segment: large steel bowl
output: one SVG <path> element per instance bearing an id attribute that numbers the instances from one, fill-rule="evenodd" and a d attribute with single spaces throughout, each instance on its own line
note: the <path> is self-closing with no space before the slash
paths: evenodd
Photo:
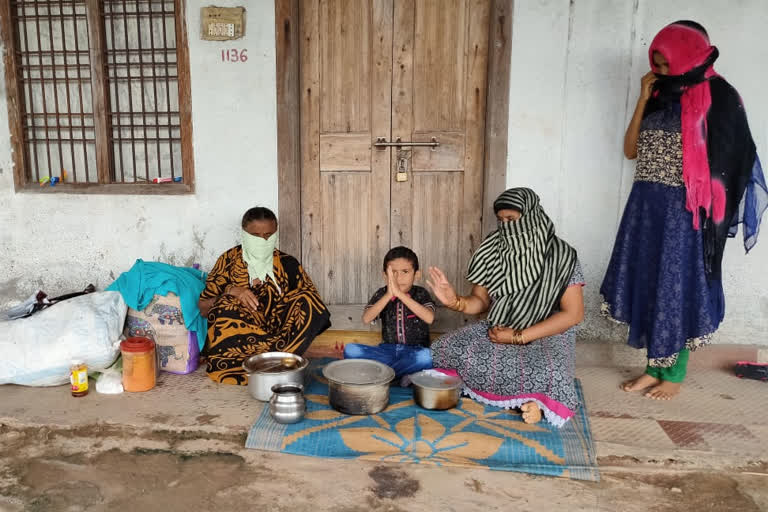
<path id="1" fill-rule="evenodd" d="M 394 371 L 388 366 L 376 361 L 365 359 L 345 359 L 330 363 L 323 368 L 323 374 L 329 384 L 329 404 L 339 412 L 352 415 L 366 415 L 375 414 L 385 409 L 389 403 L 389 386 L 395 375 Z"/>
<path id="2" fill-rule="evenodd" d="M 251 395 L 256 399 L 267 403 L 272 395 L 272 387 L 279 384 L 291 384 L 304 386 L 309 360 L 296 354 L 281 352 L 268 352 L 249 357 L 243 364 L 243 369 L 248 375 L 248 388 Z M 296 359 L 296 364 L 293 368 L 282 367 L 279 363 L 284 359 Z"/>

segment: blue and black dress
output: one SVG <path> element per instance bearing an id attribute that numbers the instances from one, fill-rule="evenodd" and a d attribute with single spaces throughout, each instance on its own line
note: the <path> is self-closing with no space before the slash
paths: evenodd
<path id="1" fill-rule="evenodd" d="M 655 368 L 671 368 L 687 360 L 688 352 L 707 343 L 724 318 L 725 306 L 719 259 L 714 262 L 708 256 L 706 230 L 693 228 L 692 214 L 686 207 L 686 188 L 683 178 L 683 147 L 681 137 L 681 107 L 679 101 L 667 101 L 644 116 L 637 144 L 638 157 L 634 181 L 619 228 L 612 254 L 600 291 L 604 299 L 602 310 L 604 315 L 629 326 L 628 342 L 633 348 L 647 348 L 649 374 Z M 755 218 L 745 218 L 745 211 L 757 216 L 757 224 L 764 205 L 766 188 L 759 160 L 754 155 L 751 171 L 741 202 L 741 207 L 729 225 L 729 235 L 734 236 L 739 223 L 745 222 L 745 247 L 750 248 L 756 236 Z"/>

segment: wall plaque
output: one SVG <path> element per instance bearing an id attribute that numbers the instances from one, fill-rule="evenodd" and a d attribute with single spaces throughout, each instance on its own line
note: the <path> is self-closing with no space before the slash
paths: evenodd
<path id="1" fill-rule="evenodd" d="M 243 7 L 225 8 L 210 6 L 201 8 L 202 34 L 202 40 L 220 41 L 233 40 L 242 38 L 244 34 L 245 24 L 245 10 Z"/>

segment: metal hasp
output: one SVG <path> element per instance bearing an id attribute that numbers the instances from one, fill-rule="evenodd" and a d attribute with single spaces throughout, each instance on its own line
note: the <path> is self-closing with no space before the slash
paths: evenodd
<path id="1" fill-rule="evenodd" d="M 403 142 L 399 137 L 393 142 L 387 142 L 386 137 L 377 137 L 376 141 L 373 145 L 377 148 L 382 149 L 389 147 L 430 147 L 433 151 L 440 145 L 439 141 L 434 137 L 432 137 L 430 142 Z"/>

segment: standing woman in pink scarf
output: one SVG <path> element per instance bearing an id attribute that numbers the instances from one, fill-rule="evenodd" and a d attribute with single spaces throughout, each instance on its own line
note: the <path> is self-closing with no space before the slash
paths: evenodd
<path id="1" fill-rule="evenodd" d="M 678 393 L 685 377 L 689 353 L 709 341 L 723 319 L 725 311 L 721 266 L 726 239 L 735 236 L 740 223 L 746 252 L 756 244 L 761 218 L 768 202 L 768 192 L 740 96 L 728 82 L 714 71 L 713 65 L 719 54 L 702 26 L 692 21 L 677 21 L 659 31 L 649 49 L 650 72 L 643 77 L 641 94 L 625 136 L 624 153 L 628 159 L 637 159 L 634 183 L 623 215 L 606 275 L 601 287 L 604 315 L 629 326 L 629 345 L 647 350 L 648 366 L 643 374 L 622 384 L 624 391 L 643 391 L 648 398 L 668 400 Z"/>

